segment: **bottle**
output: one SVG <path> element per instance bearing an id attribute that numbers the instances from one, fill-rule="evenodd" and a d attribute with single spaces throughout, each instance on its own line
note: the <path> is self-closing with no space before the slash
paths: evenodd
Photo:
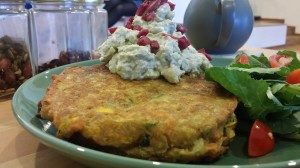
<path id="1" fill-rule="evenodd" d="M 83 9 L 89 10 L 91 23 L 92 41 L 92 51 L 94 51 L 107 39 L 108 35 L 108 19 L 107 12 L 104 8 L 103 10 L 104 0 L 79 0 L 82 4 Z M 92 56 L 93 59 L 97 58 L 94 53 Z"/>
<path id="2" fill-rule="evenodd" d="M 32 50 L 34 57 L 35 71 L 38 73 L 63 65 L 67 64 L 91 59 L 94 46 L 93 37 L 91 15 L 90 9 L 83 7 L 83 4 L 77 0 L 37 0 L 32 2 L 32 8 L 30 11 L 30 19 L 32 43 Z"/>
<path id="3" fill-rule="evenodd" d="M 9 95 L 12 95 L 20 85 L 32 76 L 31 58 L 30 45 L 29 30 L 28 11 L 24 7 L 25 0 L 1 0 L 0 3 L 0 61 L 0 99 Z"/>

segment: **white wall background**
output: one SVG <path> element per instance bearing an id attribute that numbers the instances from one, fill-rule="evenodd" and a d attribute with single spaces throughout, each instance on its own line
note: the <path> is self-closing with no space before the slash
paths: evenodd
<path id="1" fill-rule="evenodd" d="M 171 2 L 175 4 L 176 4 L 174 12 L 175 12 L 175 16 L 173 20 L 174 22 L 179 23 L 183 23 L 183 20 L 185 12 L 187 7 L 190 2 L 190 0 L 168 0 Z"/>
<path id="2" fill-rule="evenodd" d="M 249 0 L 250 3 L 252 7 L 253 12 L 255 16 L 260 16 L 263 18 L 272 18 L 285 19 L 285 23 L 288 25 L 292 26 L 296 26 L 296 32 L 300 34 L 300 0 Z M 176 22 L 182 23 L 183 21 L 183 17 L 186 9 L 190 1 L 191 0 L 170 0 L 171 2 L 176 4 L 175 11 L 175 17 L 173 20 Z"/>
<path id="3" fill-rule="evenodd" d="M 274 18 L 285 19 L 285 24 L 289 25 L 290 26 L 296 26 L 296 32 L 300 34 L 300 0 L 249 0 L 250 3 L 252 7 L 253 12 L 255 16 L 260 16 L 263 18 Z"/>

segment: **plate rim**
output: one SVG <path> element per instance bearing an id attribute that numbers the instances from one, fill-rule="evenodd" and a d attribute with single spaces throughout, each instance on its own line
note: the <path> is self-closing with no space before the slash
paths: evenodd
<path id="1" fill-rule="evenodd" d="M 63 154 L 76 162 L 79 162 L 85 165 L 87 163 L 76 160 L 72 157 L 70 157 L 68 153 L 72 152 L 76 153 L 80 155 L 87 155 L 83 158 L 90 158 L 91 155 L 96 156 L 103 157 L 99 160 L 104 160 L 109 161 L 110 164 L 121 162 L 121 164 L 125 162 L 128 167 L 134 165 L 138 167 L 142 165 L 148 167 L 154 166 L 164 168 L 179 168 L 183 167 L 190 168 L 243 168 L 262 167 L 266 168 L 287 167 L 291 167 L 295 166 L 300 165 L 300 157 L 295 160 L 284 161 L 269 163 L 258 164 L 224 165 L 202 164 L 191 164 L 173 163 L 156 161 L 152 161 L 122 156 L 112 154 L 100 151 L 98 151 L 81 146 L 72 143 L 55 137 L 39 129 L 25 119 L 19 114 L 20 110 L 17 108 L 20 101 L 20 96 L 23 90 L 35 80 L 44 76 L 48 74 L 52 74 L 58 71 L 62 71 L 64 68 L 72 66 L 87 66 L 99 63 L 102 63 L 98 60 L 87 60 L 89 61 L 84 61 L 70 64 L 54 68 L 41 73 L 36 75 L 29 79 L 20 86 L 14 94 L 12 98 L 12 104 L 11 102 L 12 111 L 15 117 L 18 122 L 24 129 L 35 137 L 43 144 Z M 221 59 L 232 60 L 232 58 L 219 57 L 213 59 Z"/>

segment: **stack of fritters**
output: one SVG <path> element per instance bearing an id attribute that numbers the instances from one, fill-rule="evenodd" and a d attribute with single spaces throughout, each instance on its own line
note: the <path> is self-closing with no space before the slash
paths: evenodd
<path id="1" fill-rule="evenodd" d="M 40 102 L 40 110 L 39 115 L 44 119 L 51 121 L 57 129 L 57 137 L 65 139 L 73 139 L 79 136 L 81 140 L 79 143 L 85 145 L 91 144 L 108 152 L 144 159 L 177 162 L 195 162 L 214 159 L 226 152 L 229 143 L 235 135 L 234 128 L 236 121 L 234 111 L 238 103 L 236 98 L 216 84 L 199 77 L 184 76 L 179 84 L 171 84 L 162 79 L 150 80 L 125 80 L 112 73 L 103 65 L 92 65 L 94 66 L 73 67 L 67 68 L 59 75 L 53 76 L 53 82 L 48 88 L 45 96 Z"/>

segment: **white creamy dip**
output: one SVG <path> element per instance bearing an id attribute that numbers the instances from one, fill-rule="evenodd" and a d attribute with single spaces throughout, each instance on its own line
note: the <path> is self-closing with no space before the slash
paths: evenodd
<path id="1" fill-rule="evenodd" d="M 151 79 L 155 79 L 162 76 L 170 83 L 176 83 L 180 82 L 180 77 L 185 74 L 189 74 L 191 75 L 203 73 L 203 70 L 212 66 L 204 54 L 198 53 L 198 51 L 190 45 L 186 48 L 182 50 L 180 49 L 177 38 L 179 38 L 183 36 L 180 32 L 176 32 L 176 24 L 171 21 L 175 14 L 167 3 L 162 5 L 155 11 L 156 15 L 155 19 L 151 21 L 144 21 L 141 16 L 135 16 L 132 25 L 135 26 L 139 26 L 150 31 L 146 36 L 152 41 L 157 41 L 159 45 L 159 50 L 154 53 L 151 50 L 150 45 L 141 46 L 137 44 L 139 31 L 137 30 L 133 30 L 120 26 L 96 51 L 99 56 L 101 61 L 106 62 L 110 71 L 119 75 L 123 78 L 132 80 Z M 172 38 L 171 36 L 176 37 L 176 38 Z"/>

